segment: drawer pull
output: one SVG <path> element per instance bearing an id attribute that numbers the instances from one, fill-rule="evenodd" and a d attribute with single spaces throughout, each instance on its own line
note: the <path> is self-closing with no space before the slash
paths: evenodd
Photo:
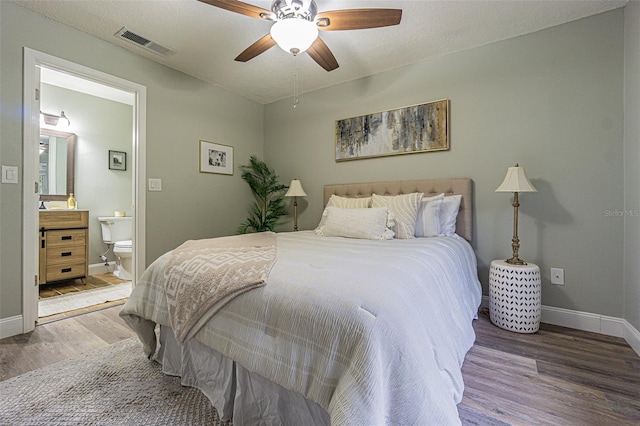
<path id="1" fill-rule="evenodd" d="M 72 236 L 70 235 L 66 236 L 62 236 L 61 239 L 62 240 L 71 240 L 72 238 Z"/>
<path id="2" fill-rule="evenodd" d="M 72 252 L 65 252 L 61 253 L 62 258 L 63 257 L 70 256 L 72 255 Z"/>
<path id="3" fill-rule="evenodd" d="M 61 268 L 61 273 L 65 273 L 73 271 L 72 270 L 72 268 L 63 268 L 62 270 Z"/>

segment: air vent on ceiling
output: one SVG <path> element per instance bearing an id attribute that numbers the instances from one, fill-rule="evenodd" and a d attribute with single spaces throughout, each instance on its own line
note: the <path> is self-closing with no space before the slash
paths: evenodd
<path id="1" fill-rule="evenodd" d="M 133 32 L 125 27 L 123 27 L 114 35 L 129 42 L 133 43 L 150 51 L 159 55 L 167 57 L 175 53 L 175 51 L 171 49 L 165 47 L 140 35 Z"/>

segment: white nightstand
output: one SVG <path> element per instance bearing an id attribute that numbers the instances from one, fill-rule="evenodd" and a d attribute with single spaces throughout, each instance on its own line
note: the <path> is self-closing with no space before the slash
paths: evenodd
<path id="1" fill-rule="evenodd" d="M 539 328 L 541 312 L 541 282 L 539 266 L 530 263 L 526 265 L 512 265 L 503 260 L 493 260 L 491 264 L 489 278 L 490 314 L 491 322 L 500 328 L 521 333 L 536 333 Z"/>

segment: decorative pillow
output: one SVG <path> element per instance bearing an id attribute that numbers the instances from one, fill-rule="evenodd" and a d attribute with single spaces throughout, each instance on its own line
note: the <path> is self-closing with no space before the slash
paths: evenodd
<path id="1" fill-rule="evenodd" d="M 456 230 L 456 222 L 459 209 L 461 203 L 462 195 L 452 195 L 450 196 L 445 196 L 440 209 L 440 235 L 451 236 L 455 234 Z"/>
<path id="2" fill-rule="evenodd" d="M 370 197 L 355 198 L 336 196 L 338 195 L 332 194 L 326 206 L 333 206 L 341 208 L 367 208 L 371 206 L 371 202 L 372 198 Z"/>
<path id="3" fill-rule="evenodd" d="M 423 193 L 412 193 L 408 194 L 393 196 L 383 196 L 375 194 L 372 195 L 372 207 L 388 207 L 395 215 L 396 224 L 393 230 L 397 239 L 411 239 L 415 238 L 415 227 L 418 209 L 423 195 Z"/>
<path id="4" fill-rule="evenodd" d="M 432 237 L 440 234 L 440 219 L 441 205 L 444 198 L 444 194 L 438 194 L 440 195 L 429 197 L 423 197 L 418 210 L 415 229 L 415 237 Z"/>
<path id="5" fill-rule="evenodd" d="M 332 194 L 330 198 L 327 203 L 326 207 L 333 206 L 341 208 L 351 208 L 349 209 L 358 208 L 367 208 L 371 206 L 371 197 L 355 198 L 343 197 Z M 317 230 L 321 228 L 325 224 L 327 212 L 325 207 L 321 219 L 316 229 Z"/>
<path id="6" fill-rule="evenodd" d="M 318 235 L 352 238 L 380 240 L 393 238 L 394 232 L 386 226 L 388 222 L 394 220 L 389 216 L 393 214 L 386 208 L 360 208 L 346 209 L 333 206 L 329 206 L 325 209 L 327 213 L 324 225 L 315 230 Z"/>

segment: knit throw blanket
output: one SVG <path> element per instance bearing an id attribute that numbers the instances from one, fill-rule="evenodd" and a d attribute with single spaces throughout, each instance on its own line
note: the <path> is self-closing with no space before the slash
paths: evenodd
<path id="1" fill-rule="evenodd" d="M 178 342 L 182 344 L 194 336 L 203 325 L 223 306 L 241 293 L 265 285 L 267 276 L 276 259 L 276 237 L 274 232 L 265 232 L 212 239 L 187 241 L 173 251 L 165 271 L 165 285 L 170 321 Z"/>

